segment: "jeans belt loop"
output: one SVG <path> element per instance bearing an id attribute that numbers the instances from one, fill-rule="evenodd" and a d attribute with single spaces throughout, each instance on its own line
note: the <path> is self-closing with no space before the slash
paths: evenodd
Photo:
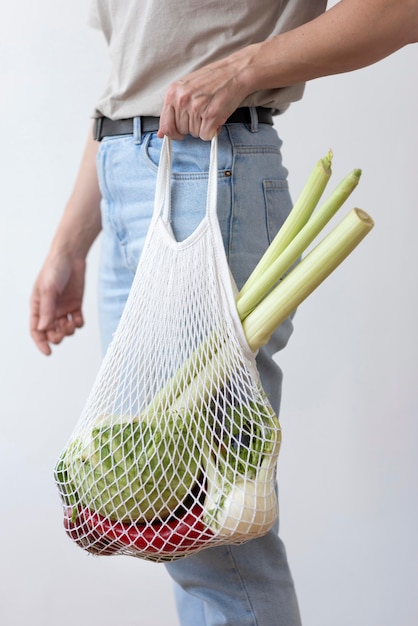
<path id="1" fill-rule="evenodd" d="M 254 133 L 259 131 L 258 115 L 256 107 L 249 107 L 251 124 L 250 130 Z"/>
<path id="2" fill-rule="evenodd" d="M 133 139 L 135 144 L 141 144 L 142 142 L 142 133 L 141 122 L 141 118 L 142 117 L 138 116 L 133 118 Z"/>

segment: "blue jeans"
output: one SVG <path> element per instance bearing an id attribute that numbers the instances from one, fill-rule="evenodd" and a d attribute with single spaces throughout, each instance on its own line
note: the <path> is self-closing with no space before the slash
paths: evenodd
<path id="1" fill-rule="evenodd" d="M 296 597 L 284 546 L 275 527 L 263 537 L 239 546 L 214 547 L 165 565 L 175 584 L 176 601 L 182 626 L 300 626 L 300 620 Z M 252 126 L 236 124 L 223 127 L 219 135 L 218 164 L 218 215 L 229 265 L 239 289 L 289 213 L 291 202 L 286 180 L 287 172 L 281 163 L 280 141 L 275 130 L 269 125 L 258 125 L 256 119 Z M 101 143 L 98 158 L 98 173 L 103 198 L 102 205 L 103 236 L 99 278 L 99 311 L 102 341 L 105 350 L 116 328 L 129 292 L 152 214 L 156 180 L 161 142 L 154 133 L 142 134 L 138 128 L 134 136 L 105 138 Z M 196 227 L 205 212 L 210 143 L 188 137 L 173 144 L 172 226 L 177 239 L 185 239 Z M 275 411 L 279 412 L 281 389 L 281 371 L 271 356 L 285 346 L 292 331 L 292 322 L 287 319 L 274 334 L 269 344 L 259 351 L 257 362 L 263 386 Z"/>

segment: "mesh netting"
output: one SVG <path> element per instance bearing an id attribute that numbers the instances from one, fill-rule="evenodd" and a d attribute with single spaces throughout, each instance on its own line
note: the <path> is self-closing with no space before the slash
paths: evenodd
<path id="1" fill-rule="evenodd" d="M 126 307 L 78 423 L 56 466 L 55 476 L 63 503 L 65 530 L 77 544 L 94 554 L 125 554 L 156 561 L 174 560 L 201 549 L 224 543 L 238 543 L 266 533 L 276 521 L 275 469 L 280 443 L 280 425 L 261 388 L 253 353 L 248 349 L 234 303 L 234 286 L 229 273 L 216 216 L 216 141 L 213 141 L 206 216 L 192 235 L 183 242 L 176 242 L 169 225 L 169 203 L 165 200 L 170 174 L 170 143 L 165 141 L 161 160 L 155 213 Z"/>

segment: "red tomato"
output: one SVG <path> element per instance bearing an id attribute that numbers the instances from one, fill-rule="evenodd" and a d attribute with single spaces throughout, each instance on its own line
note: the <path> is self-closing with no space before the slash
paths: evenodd
<path id="1" fill-rule="evenodd" d="M 64 508 L 64 527 L 67 534 L 74 542 L 89 553 L 97 555 L 111 555 L 116 553 L 121 546 L 116 543 L 111 541 L 90 527 L 84 515 L 84 510 L 79 510 L 75 519 L 72 519 L 73 513 L 73 508 L 69 506 Z"/>
<path id="2" fill-rule="evenodd" d="M 110 542 L 115 542 L 144 554 L 149 553 L 165 556 L 172 556 L 177 553 L 192 552 L 199 548 L 214 535 L 206 529 L 201 519 L 202 511 L 200 505 L 195 505 L 193 509 L 183 515 L 180 519 L 172 518 L 163 522 L 150 524 L 131 524 L 113 521 L 89 510 L 84 510 L 83 514 L 89 527 Z"/>

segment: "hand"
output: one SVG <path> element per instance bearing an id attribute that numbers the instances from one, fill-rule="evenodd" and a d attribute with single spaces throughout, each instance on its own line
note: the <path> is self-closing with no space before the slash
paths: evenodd
<path id="1" fill-rule="evenodd" d="M 249 46 L 225 59 L 211 64 L 196 71 L 171 84 L 167 90 L 160 118 L 160 126 L 158 135 L 161 139 L 165 134 L 172 139 L 180 140 L 187 134 L 206 140 L 212 139 L 233 112 L 239 107 L 243 100 L 251 91 L 243 79 L 245 69 L 253 53 L 254 46 Z"/>
<path id="2" fill-rule="evenodd" d="M 85 272 L 85 259 L 74 260 L 63 256 L 59 257 L 50 256 L 46 261 L 35 283 L 31 298 L 30 332 L 35 343 L 41 352 L 46 355 L 51 355 L 51 344 L 57 345 L 67 336 L 73 335 L 76 329 L 82 327 L 84 323 L 81 307 L 84 290 Z"/>

